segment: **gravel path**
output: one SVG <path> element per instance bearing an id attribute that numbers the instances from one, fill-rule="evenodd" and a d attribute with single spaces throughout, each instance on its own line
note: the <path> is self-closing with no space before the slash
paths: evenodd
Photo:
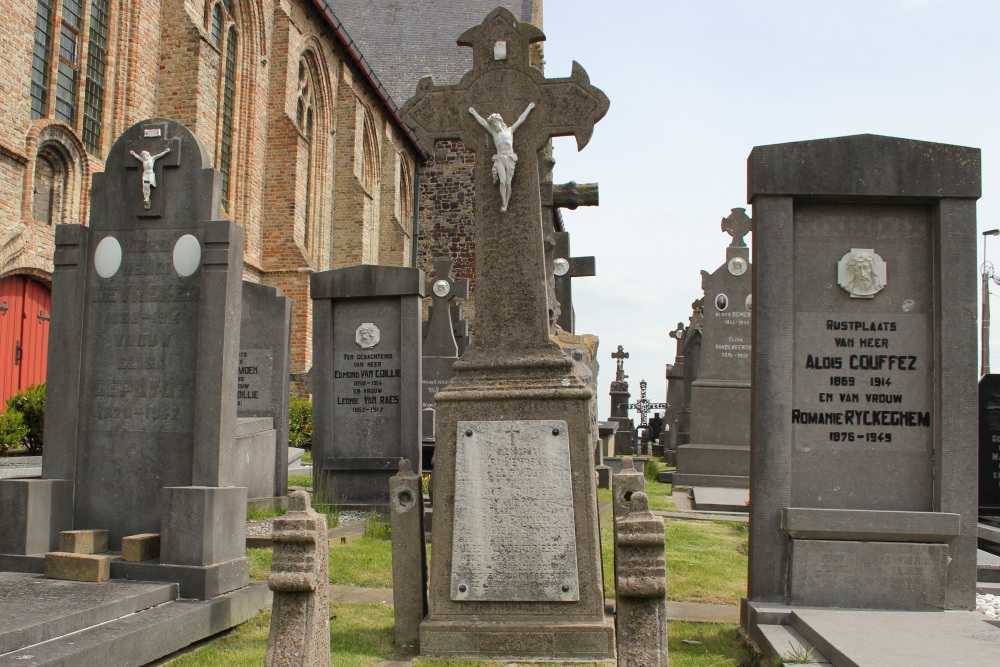
<path id="1" fill-rule="evenodd" d="M 247 520 L 246 534 L 253 536 L 262 536 L 272 534 L 274 518 L 256 520 Z M 342 527 L 359 524 L 363 523 L 367 515 L 365 511 L 340 511 L 338 526 Z"/>

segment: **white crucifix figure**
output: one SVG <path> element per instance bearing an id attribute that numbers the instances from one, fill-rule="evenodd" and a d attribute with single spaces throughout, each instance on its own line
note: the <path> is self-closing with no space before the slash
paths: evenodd
<path id="1" fill-rule="evenodd" d="M 478 123 L 490 133 L 494 141 L 497 153 L 493 157 L 493 163 L 492 174 L 494 183 L 499 183 L 501 199 L 501 212 L 506 212 L 512 188 L 512 180 L 517 159 L 513 146 L 514 139 L 513 133 L 525 120 L 530 112 L 536 105 L 532 101 L 513 125 L 509 128 L 499 113 L 493 113 L 485 119 L 480 116 L 473 107 L 468 108 L 470 113 Z"/>
<path id="2" fill-rule="evenodd" d="M 161 152 L 155 155 L 151 155 L 148 150 L 142 150 L 138 154 L 134 151 L 130 150 L 131 155 L 140 161 L 143 167 L 142 176 L 142 189 L 144 200 L 144 209 L 150 209 L 151 203 L 151 188 L 156 186 L 156 178 L 154 168 L 155 161 L 170 152 L 171 148 L 167 147 Z"/>

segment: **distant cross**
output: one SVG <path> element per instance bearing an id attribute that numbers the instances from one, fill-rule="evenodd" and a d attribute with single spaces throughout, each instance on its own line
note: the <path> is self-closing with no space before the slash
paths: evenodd
<path id="1" fill-rule="evenodd" d="M 570 333 L 575 333 L 575 316 L 573 310 L 571 279 L 577 277 L 596 276 L 595 258 L 591 256 L 587 257 L 570 257 L 569 232 L 555 232 L 553 236 L 555 241 L 553 267 L 555 294 L 561 309 L 557 323 L 564 330 Z"/>
<path id="2" fill-rule="evenodd" d="M 646 391 L 647 387 L 647 382 L 643 379 L 640 383 L 640 399 L 634 403 L 630 404 L 628 407 L 640 413 L 640 427 L 647 425 L 647 415 L 650 411 L 659 409 L 664 411 L 667 407 L 667 403 L 653 403 L 648 400 Z"/>
<path id="3" fill-rule="evenodd" d="M 584 69 L 575 62 L 569 78 L 548 79 L 529 63 L 529 46 L 544 39 L 543 33 L 533 25 L 519 22 L 510 11 L 499 6 L 479 25 L 461 34 L 457 44 L 473 48 L 473 67 L 457 85 L 437 86 L 429 76 L 421 80 L 415 94 L 401 110 L 401 115 L 423 145 L 431 148 L 436 140 L 459 138 L 476 156 L 477 184 L 475 197 L 477 258 L 476 271 L 477 297 L 476 338 L 456 368 L 489 368 L 493 372 L 522 372 L 525 365 L 543 366 L 558 374 L 566 373 L 565 355 L 550 338 L 540 192 L 538 154 L 552 136 L 576 135 L 579 150 L 589 142 L 594 126 L 606 113 L 610 102 L 602 92 L 591 85 Z M 513 136 L 513 147 L 520 163 L 512 178 L 512 192 L 506 213 L 499 212 L 502 204 L 498 189 L 487 185 L 493 166 L 494 140 L 468 111 L 473 107 L 483 114 L 496 113 L 507 119 L 518 119 L 531 102 L 536 105 Z"/>
<path id="4" fill-rule="evenodd" d="M 733 239 L 729 247 L 747 247 L 743 237 L 752 231 L 752 219 L 746 213 L 744 208 L 733 208 L 730 215 L 722 219 L 721 226 L 723 231 L 731 235 Z"/>
<path id="5" fill-rule="evenodd" d="M 180 140 L 166 138 L 166 123 L 143 125 L 144 138 L 138 141 L 129 142 L 130 153 L 137 159 L 125 163 L 126 169 L 138 169 L 142 178 L 139 182 L 142 193 L 138 200 L 139 206 L 135 208 L 137 215 L 144 217 L 161 216 L 163 195 L 161 189 L 164 167 L 178 167 L 180 163 Z"/>
<path id="6" fill-rule="evenodd" d="M 624 351 L 623 346 L 619 344 L 617 351 L 611 354 L 611 357 L 616 360 L 617 364 L 616 375 L 616 382 L 624 382 L 628 376 L 624 374 L 623 364 L 625 359 L 629 358 L 629 353 Z"/>
<path id="7" fill-rule="evenodd" d="M 687 330 L 682 322 L 678 322 L 676 329 L 668 333 L 668 336 L 676 340 L 677 342 L 677 355 L 680 356 L 682 351 L 682 342 Z"/>
<path id="8" fill-rule="evenodd" d="M 455 336 L 450 302 L 456 298 L 468 299 L 469 279 L 455 280 L 450 275 L 454 263 L 450 260 L 435 260 L 435 277 L 426 283 L 426 292 L 432 296 L 427 337 L 423 349 L 423 356 L 450 357 L 458 357 L 458 348 Z"/>

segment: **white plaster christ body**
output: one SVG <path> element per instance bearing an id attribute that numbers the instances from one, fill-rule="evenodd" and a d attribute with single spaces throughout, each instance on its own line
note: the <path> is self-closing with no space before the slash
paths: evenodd
<path id="1" fill-rule="evenodd" d="M 485 119 L 480 116 L 473 107 L 468 108 L 470 113 L 479 124 L 491 134 L 497 151 L 493 158 L 493 167 L 492 171 L 494 183 L 499 183 L 501 199 L 501 212 L 506 212 L 512 188 L 512 180 L 518 156 L 513 151 L 514 132 L 525 120 L 530 112 L 536 105 L 531 101 L 512 127 L 508 127 L 502 117 L 497 112 L 492 114 Z"/>
<path id="2" fill-rule="evenodd" d="M 148 150 L 143 150 L 139 153 L 130 150 L 131 155 L 140 161 L 143 167 L 142 176 L 142 189 L 144 200 L 144 208 L 149 209 L 151 205 L 151 188 L 156 186 L 156 180 L 154 168 L 155 161 L 170 152 L 170 147 L 155 155 L 151 155 Z"/>

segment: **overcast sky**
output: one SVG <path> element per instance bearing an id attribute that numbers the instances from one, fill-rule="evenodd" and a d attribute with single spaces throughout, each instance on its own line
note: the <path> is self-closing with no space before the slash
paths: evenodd
<path id="1" fill-rule="evenodd" d="M 1000 2 L 981 0 L 621 0 L 545 0 L 546 76 L 568 76 L 576 59 L 611 100 L 610 112 L 596 127 L 591 143 L 579 154 L 572 138 L 556 140 L 555 181 L 599 182 L 601 206 L 563 212 L 574 256 L 596 256 L 598 277 L 573 280 L 578 332 L 600 336 L 599 414 L 605 420 L 609 412 L 608 387 L 615 374 L 612 353 L 620 343 L 631 354 L 626 364 L 633 400 L 638 398 L 640 379 L 648 380 L 650 401 L 665 401 L 665 364 L 673 361 L 676 345 L 666 334 L 690 315 L 690 303 L 701 296 L 700 270 L 713 271 L 723 263 L 729 239 L 720 229 L 720 219 L 746 203 L 746 159 L 753 146 L 866 133 L 977 147 L 983 151 L 983 195 L 978 207 L 980 231 L 1000 227 L 996 188 L 1000 114 Z M 1000 366 L 1000 301 L 993 299 L 994 327 L 991 358 Z M 1000 266 L 1000 239 L 989 239 L 986 256 Z"/>

